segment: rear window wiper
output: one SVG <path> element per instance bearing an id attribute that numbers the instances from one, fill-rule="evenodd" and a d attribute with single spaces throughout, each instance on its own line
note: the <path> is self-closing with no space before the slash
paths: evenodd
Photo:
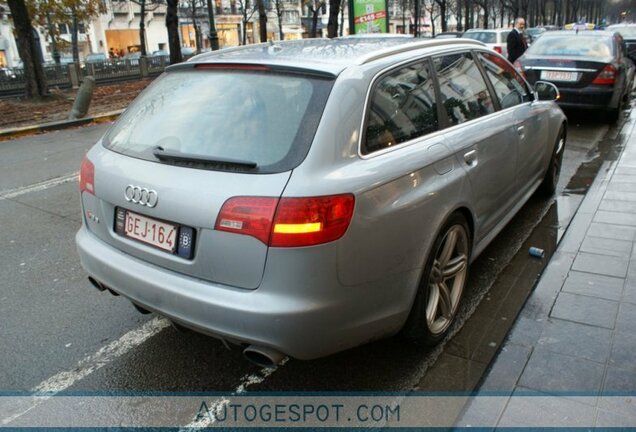
<path id="1" fill-rule="evenodd" d="M 153 149 L 153 155 L 161 161 L 172 162 L 198 163 L 207 164 L 231 165 L 254 169 L 258 166 L 256 162 L 252 161 L 228 158 L 221 158 L 217 157 L 178 152 L 164 149 L 160 146 L 158 146 Z"/>

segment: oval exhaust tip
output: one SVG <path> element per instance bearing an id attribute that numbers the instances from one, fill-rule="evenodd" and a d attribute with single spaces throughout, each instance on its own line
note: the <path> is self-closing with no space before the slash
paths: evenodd
<path id="1" fill-rule="evenodd" d="M 259 366 L 267 368 L 276 368 L 286 356 L 284 354 L 276 350 L 266 347 L 249 345 L 243 352 L 246 359 Z"/>
<path id="2" fill-rule="evenodd" d="M 97 289 L 100 291 L 104 291 L 106 289 L 102 284 L 92 277 L 89 276 L 88 279 L 91 284 Z"/>

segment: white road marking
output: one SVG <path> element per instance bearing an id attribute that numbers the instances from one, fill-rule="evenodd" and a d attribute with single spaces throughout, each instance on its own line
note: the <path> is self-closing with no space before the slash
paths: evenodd
<path id="1" fill-rule="evenodd" d="M 5 425 L 24 415 L 54 395 L 65 390 L 104 366 L 135 348 L 170 325 L 168 319 L 156 317 L 139 328 L 128 332 L 118 339 L 103 347 L 95 353 L 86 357 L 77 363 L 75 367 L 70 370 L 61 372 L 44 381 L 32 389 L 32 393 L 45 393 L 45 396 L 33 396 L 28 406 L 19 407 L 17 412 L 1 420 L 0 424 Z"/>
<path id="2" fill-rule="evenodd" d="M 30 193 L 35 192 L 41 191 L 49 188 L 73 181 L 77 181 L 79 172 L 74 173 L 52 179 L 24 187 L 17 188 L 8 190 L 0 193 L 0 200 L 5 199 L 11 199 L 23 195 Z"/>
<path id="3" fill-rule="evenodd" d="M 241 378 L 240 383 L 233 393 L 237 394 L 246 392 L 247 388 L 253 385 L 262 383 L 264 381 L 281 367 L 285 365 L 290 358 L 285 357 L 277 367 L 273 368 L 263 368 L 256 374 L 252 374 L 246 375 Z M 202 418 L 192 422 L 179 430 L 179 432 L 192 432 L 193 429 L 205 428 L 214 423 L 214 419 L 206 418 Z M 230 403 L 229 399 L 223 397 L 223 398 L 215 400 L 208 404 L 208 412 L 213 413 L 219 412 L 222 407 Z"/>

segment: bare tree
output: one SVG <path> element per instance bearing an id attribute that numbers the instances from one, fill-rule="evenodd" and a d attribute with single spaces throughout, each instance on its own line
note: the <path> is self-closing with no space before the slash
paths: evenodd
<path id="1" fill-rule="evenodd" d="M 48 93 L 47 83 L 42 64 L 39 60 L 39 53 L 37 53 L 37 47 L 35 37 L 35 30 L 32 26 L 30 16 L 26 6 L 23 0 L 7 0 L 16 34 L 17 38 L 17 45 L 20 57 L 23 63 L 26 82 L 25 87 L 25 97 L 40 99 Z"/>
<path id="2" fill-rule="evenodd" d="M 247 45 L 247 32 L 248 30 L 247 25 L 251 20 L 257 9 L 256 3 L 249 0 L 237 0 L 236 2 L 240 8 L 242 24 L 242 45 Z"/>
<path id="3" fill-rule="evenodd" d="M 170 57 L 170 63 L 174 64 L 182 62 L 183 60 L 179 35 L 178 22 L 178 0 L 167 0 L 166 26 L 168 34 Z"/>
<path id="4" fill-rule="evenodd" d="M 182 2 L 183 6 L 181 9 L 181 15 L 189 16 L 190 19 L 195 32 L 195 41 L 196 49 L 200 51 L 203 46 L 203 39 L 201 31 L 201 27 L 198 20 L 200 15 L 203 10 L 205 6 L 204 0 L 187 0 L 186 2 Z"/>
<path id="5" fill-rule="evenodd" d="M 119 2 L 131 2 L 136 4 L 140 6 L 139 36 L 140 42 L 140 49 L 142 57 L 147 55 L 146 43 L 145 30 L 145 16 L 147 12 L 151 12 L 157 9 L 160 5 L 164 3 L 163 0 L 112 0 Z"/>
<path id="6" fill-rule="evenodd" d="M 307 8 L 311 15 L 312 21 L 309 38 L 315 38 L 317 34 L 317 29 L 318 17 L 322 9 L 325 5 L 325 0 L 304 0 L 304 4 Z"/>
<path id="7" fill-rule="evenodd" d="M 441 31 L 446 33 L 447 29 L 447 0 L 435 0 L 439 8 L 439 16 L 441 19 Z"/>
<path id="8" fill-rule="evenodd" d="M 260 42 L 267 42 L 267 15 L 265 7 L 264 0 L 255 0 L 258 12 L 259 20 L 259 34 Z"/>
<path id="9" fill-rule="evenodd" d="M 328 32 L 327 37 L 332 38 L 337 37 L 338 33 L 338 17 L 340 10 L 340 6 L 343 0 L 329 0 L 329 15 L 327 27 Z"/>
<path id="10" fill-rule="evenodd" d="M 279 34 L 279 39 L 284 40 L 283 24 L 282 19 L 284 11 L 284 5 L 282 0 L 273 0 L 271 4 L 276 17 L 278 26 Z"/>

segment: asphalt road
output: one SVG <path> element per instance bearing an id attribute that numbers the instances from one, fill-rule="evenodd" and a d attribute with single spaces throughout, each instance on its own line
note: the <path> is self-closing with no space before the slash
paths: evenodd
<path id="1" fill-rule="evenodd" d="M 267 370 L 248 363 L 237 349 L 231 351 L 214 339 L 193 333 L 181 333 L 170 327 L 164 319 L 138 313 L 127 300 L 93 289 L 80 265 L 74 245 L 74 235 L 80 225 L 80 215 L 76 176 L 83 155 L 109 125 L 103 125 L 54 132 L 0 143 L 0 271 L 0 366 L 0 392 L 63 391 L 112 392 L 143 392 L 338 391 L 405 392 L 422 387 L 444 389 L 445 377 L 435 375 L 437 359 L 458 358 L 469 344 L 476 350 L 483 341 L 483 321 L 468 318 L 485 305 L 499 301 L 488 291 L 495 286 L 517 283 L 519 268 L 514 265 L 514 256 L 528 255 L 520 248 L 537 233 L 556 244 L 581 200 L 585 187 L 592 179 L 584 167 L 600 157 L 608 157 L 599 145 L 605 137 L 613 145 L 620 141 L 619 130 L 589 116 L 568 112 L 570 119 L 569 136 L 556 200 L 533 199 L 472 266 L 467 298 L 462 310 L 464 326 L 456 329 L 457 336 L 437 349 L 427 351 L 394 338 L 373 343 L 322 359 L 311 361 L 288 360 L 276 369 Z M 0 424 L 10 418 L 19 418 L 20 410 L 0 414 Z M 479 376 L 472 376 L 457 379 L 477 381 Z M 487 366 L 486 356 L 479 365 Z"/>

